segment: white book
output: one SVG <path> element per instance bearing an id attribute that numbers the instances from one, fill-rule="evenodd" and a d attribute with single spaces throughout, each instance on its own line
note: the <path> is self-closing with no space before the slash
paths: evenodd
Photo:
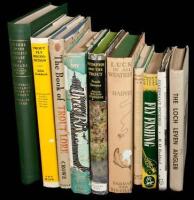
<path id="1" fill-rule="evenodd" d="M 167 188 L 167 136 L 168 132 L 167 127 L 167 116 L 168 100 L 167 102 L 168 94 L 168 81 L 167 83 L 168 77 L 168 71 L 169 61 L 171 56 L 171 52 L 173 52 L 169 49 L 168 48 L 164 56 L 160 70 L 158 72 L 158 180 L 159 180 L 158 184 L 159 190 L 166 190 Z"/>

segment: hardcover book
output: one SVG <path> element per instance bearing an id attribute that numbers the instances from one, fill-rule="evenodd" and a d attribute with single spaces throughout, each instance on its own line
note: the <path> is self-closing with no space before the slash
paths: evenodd
<path id="1" fill-rule="evenodd" d="M 142 143 L 143 147 L 142 151 L 143 151 L 142 165 L 143 169 L 142 174 L 142 186 L 143 188 L 152 189 L 156 188 L 157 184 L 158 169 L 158 157 L 157 148 L 158 150 L 157 139 L 158 128 L 157 119 L 157 93 L 158 89 L 157 78 L 157 72 L 160 68 L 163 56 L 163 53 L 156 53 L 154 52 L 150 62 L 146 69 L 145 70 L 144 77 L 144 81 L 143 90 L 144 88 L 143 97 L 143 141 Z"/>
<path id="2" fill-rule="evenodd" d="M 54 117 L 53 98 L 52 87 L 51 72 L 49 52 L 49 39 L 54 35 L 60 34 L 64 29 L 64 32 L 68 32 L 69 28 L 84 18 L 81 16 L 69 22 L 69 18 L 67 15 L 63 20 L 59 19 L 53 23 L 51 27 L 49 26 L 46 30 L 42 30 L 42 32 L 35 33 L 31 38 L 32 57 L 33 63 L 33 68 L 35 88 L 37 112 L 38 120 L 39 136 L 40 142 L 41 158 L 43 178 L 43 185 L 46 187 L 58 187 L 59 185 L 58 168 L 56 146 L 55 128 Z M 59 26 L 61 25 L 63 26 L 60 29 Z"/>
<path id="3" fill-rule="evenodd" d="M 125 33 L 113 51 L 108 55 L 107 60 L 107 83 L 108 105 L 108 146 L 109 180 L 109 191 L 116 193 L 131 193 L 133 185 L 133 160 L 134 156 L 133 145 L 133 68 L 137 58 L 145 42 L 145 38 L 143 34 L 140 38 L 140 36 L 134 35 L 130 35 L 129 33 Z"/>
<path id="4" fill-rule="evenodd" d="M 137 185 L 141 185 L 142 183 L 142 147 L 143 117 L 143 81 L 145 68 L 147 67 L 154 51 L 154 47 L 153 46 L 149 46 L 145 44 L 134 67 L 134 91 L 133 95 L 134 101 L 134 121 L 133 119 L 134 125 L 133 129 L 134 131 L 134 184 Z"/>
<path id="5" fill-rule="evenodd" d="M 40 170 L 38 140 L 36 113 L 34 90 L 33 75 L 30 41 L 30 36 L 34 33 L 54 20 L 67 11 L 67 5 L 65 4 L 59 7 L 52 5 L 47 5 L 20 18 L 8 23 L 8 27 L 11 59 L 12 71 L 13 85 L 15 100 L 15 104 L 16 118 L 18 138 L 21 174 L 21 179 L 24 184 L 29 184 L 39 179 L 40 179 Z"/>
<path id="6" fill-rule="evenodd" d="M 69 51 L 64 53 L 65 77 L 66 105 L 67 109 L 67 118 L 69 142 L 70 161 L 71 179 L 71 188 L 74 193 L 88 194 L 91 193 L 90 172 L 89 144 L 88 118 L 88 111 L 87 88 L 87 61 L 86 63 L 88 49 L 93 45 L 98 38 L 99 34 L 91 31 L 90 27 L 77 44 L 72 47 Z"/>
<path id="7" fill-rule="evenodd" d="M 168 75 L 169 67 L 169 63 L 172 52 L 172 50 L 168 48 L 165 53 L 162 62 L 160 69 L 159 68 L 157 79 L 158 77 L 158 186 L 159 190 L 166 190 L 167 188 L 168 158 L 168 128 L 168 121 L 169 121 L 167 117 L 168 115 L 168 110 L 169 106 L 168 101 L 168 97 L 169 87 L 168 89 L 169 84 L 168 80 L 169 76 Z"/>
<path id="8" fill-rule="evenodd" d="M 189 62 L 189 47 L 187 46 L 184 48 L 179 48 L 175 47 L 172 56 L 170 63 L 170 121 L 170 188 L 175 191 L 182 191 L 184 184 L 184 172 L 186 155 L 187 145 L 187 131 L 188 109 L 188 78 L 189 72 L 188 74 Z"/>
<path id="9" fill-rule="evenodd" d="M 67 121 L 66 103 L 65 88 L 65 83 L 64 58 L 64 53 L 68 51 L 71 47 L 77 43 L 80 39 L 87 31 L 89 29 L 91 29 L 91 19 L 87 18 L 82 22 L 79 23 L 74 27 L 67 33 L 61 34 L 60 39 L 59 36 L 52 37 L 49 41 L 49 47 L 51 64 L 52 74 L 52 78 L 54 105 L 55 120 L 55 124 L 57 144 L 58 166 L 59 178 L 60 182 L 60 186 L 64 188 L 71 188 L 70 162 L 69 159 L 69 149 Z"/>
<path id="10" fill-rule="evenodd" d="M 106 65 L 106 57 L 114 48 L 121 38 L 125 32 L 123 30 L 118 33 L 109 31 L 106 34 L 97 46 L 93 50 L 88 53 L 88 88 L 89 102 L 90 138 L 91 161 L 92 183 L 92 192 L 98 194 L 106 194 L 108 191 L 108 148 L 107 137 L 108 139 L 107 130 L 107 97 L 106 70 L 107 72 Z"/>

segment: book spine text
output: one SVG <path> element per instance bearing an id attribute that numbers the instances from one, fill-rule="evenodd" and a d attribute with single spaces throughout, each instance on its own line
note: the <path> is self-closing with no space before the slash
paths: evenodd
<path id="1" fill-rule="evenodd" d="M 95 58 L 89 53 L 88 64 L 88 94 L 89 102 L 90 136 L 91 161 L 92 183 L 92 192 L 98 194 L 106 194 L 108 191 L 107 182 L 108 184 L 108 162 L 107 158 L 108 154 L 107 149 L 107 108 L 106 85 L 106 62 L 104 56 L 98 56 L 98 54 Z"/>
<path id="2" fill-rule="evenodd" d="M 57 143 L 58 167 L 59 175 L 60 187 L 65 188 L 71 188 L 70 171 L 69 153 L 68 146 L 67 120 L 65 89 L 65 81 L 64 66 L 63 62 L 64 46 L 64 41 L 62 40 L 50 40 L 49 42 L 50 56 L 51 60 L 52 78 L 54 106 L 55 120 L 56 137 Z"/>
<path id="3" fill-rule="evenodd" d="M 133 69 L 130 58 L 115 58 L 107 57 L 107 67 L 108 105 L 108 137 L 109 177 L 109 191 L 116 193 L 128 193 L 132 192 L 133 180 L 133 119 L 132 121 L 133 113 Z"/>
<path id="4" fill-rule="evenodd" d="M 33 63 L 33 68 L 35 88 L 36 101 L 38 121 L 39 135 L 41 155 L 42 168 L 43 178 L 43 185 L 46 187 L 59 187 L 58 177 L 57 156 L 56 148 L 55 131 L 54 119 L 52 90 L 51 77 L 49 55 L 48 40 L 41 42 L 36 42 L 34 38 L 31 38 L 32 57 Z"/>
<path id="5" fill-rule="evenodd" d="M 157 180 L 157 159 L 158 161 L 157 152 L 157 74 L 148 74 L 144 73 L 144 83 L 143 104 L 143 156 L 142 165 L 143 169 L 142 174 L 142 187 L 144 188 L 151 189 L 156 188 Z"/>
<path id="6" fill-rule="evenodd" d="M 73 54 L 67 53 L 64 58 L 65 72 L 66 76 L 65 81 L 66 81 L 65 85 L 66 89 L 66 105 L 67 109 L 68 129 L 70 153 L 71 182 L 71 188 L 74 193 L 88 194 L 91 192 L 90 177 L 90 171 L 89 148 L 88 120 L 87 94 L 87 81 L 86 77 L 87 73 L 86 68 L 86 53 L 77 54 Z"/>
<path id="7" fill-rule="evenodd" d="M 32 65 L 32 61 L 30 43 L 30 38 L 31 32 L 29 26 L 12 24 L 13 23 L 8 23 L 10 51 L 11 61 L 12 74 L 13 86 L 15 102 L 15 106 L 17 129 L 18 145 L 19 149 L 20 169 L 21 179 L 24 184 L 30 184 L 40 179 L 40 172 L 38 135 L 37 126 L 36 111 L 34 89 L 33 74 Z"/>

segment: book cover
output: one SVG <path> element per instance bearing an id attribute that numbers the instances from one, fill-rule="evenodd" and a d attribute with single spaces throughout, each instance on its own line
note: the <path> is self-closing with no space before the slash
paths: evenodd
<path id="1" fill-rule="evenodd" d="M 132 35 L 126 33 L 121 40 L 117 46 L 107 58 L 107 83 L 108 105 L 108 148 L 109 184 L 109 191 L 116 193 L 131 193 L 133 186 L 133 160 L 134 156 L 133 145 L 133 71 L 134 63 L 136 62 L 134 58 L 137 58 L 145 42 L 145 38 L 143 34 L 142 36 Z"/>
<path id="2" fill-rule="evenodd" d="M 58 25 L 54 25 L 61 20 L 59 19 L 53 24 L 53 28 L 48 27 L 46 30 L 42 30 L 42 32 L 36 33 L 31 37 L 31 44 L 32 52 L 33 68 L 35 88 L 36 103 L 37 109 L 37 113 L 39 133 L 40 146 L 41 154 L 41 158 L 43 178 L 43 185 L 46 187 L 59 187 L 58 169 L 58 165 L 56 144 L 55 121 L 54 116 L 53 97 L 52 88 L 53 88 L 51 76 L 51 64 L 49 54 L 49 39 L 55 35 L 56 36 L 64 32 L 68 33 L 71 27 L 73 27 L 83 19 L 82 15 L 72 19 L 71 21 L 63 19 L 61 28 L 59 28 L 59 22 Z M 47 125 L 46 121 L 49 122 Z M 69 18 L 68 16 L 65 18 Z"/>
<path id="3" fill-rule="evenodd" d="M 169 76 L 169 63 L 172 52 L 172 50 L 168 48 L 165 53 L 164 57 L 162 61 L 161 67 L 158 72 L 157 79 L 158 77 L 158 129 L 158 186 L 159 190 L 166 190 L 167 188 L 168 165 L 168 140 L 169 136 L 168 129 L 168 121 L 169 123 L 168 116 L 168 111 L 169 105 L 168 101 L 169 93 L 169 80 L 168 82 Z"/>
<path id="4" fill-rule="evenodd" d="M 37 31 L 48 24 L 55 19 L 67 11 L 67 4 L 57 7 L 53 5 L 47 5 L 20 18 L 8 23 L 9 40 L 12 70 L 13 87 L 15 100 L 15 107 L 18 139 L 19 149 L 20 167 L 21 179 L 24 184 L 29 184 L 35 181 L 40 179 L 39 147 L 38 138 L 36 112 L 34 89 L 33 74 L 31 54 L 30 40 L 30 36 Z"/>
<path id="5" fill-rule="evenodd" d="M 65 78 L 65 85 L 67 114 L 67 118 L 69 142 L 70 161 L 71 179 L 71 188 L 74 193 L 87 194 L 91 193 L 90 172 L 89 144 L 88 116 L 88 110 L 87 87 L 87 61 L 86 63 L 87 55 L 87 51 L 97 33 L 93 32 L 89 29 L 88 30 L 74 47 L 64 54 Z"/>
<path id="6" fill-rule="evenodd" d="M 142 135 L 143 129 L 143 78 L 145 69 L 148 65 L 154 51 L 154 47 L 153 46 L 149 46 L 145 44 L 141 52 L 137 62 L 135 65 L 134 70 L 134 116 L 133 114 L 134 120 L 134 128 L 133 126 L 134 134 L 134 184 L 137 185 L 141 185 L 142 183 L 142 139 L 143 133 Z"/>
<path id="7" fill-rule="evenodd" d="M 170 161 L 169 159 L 170 165 L 170 188 L 175 191 L 182 191 L 184 186 L 184 172 L 186 155 L 187 147 L 187 131 L 188 109 L 188 78 L 189 72 L 188 74 L 189 60 L 189 48 L 187 45 L 186 48 L 175 48 L 173 52 L 172 57 L 170 63 L 170 117 L 169 115 L 170 121 Z"/>
<path id="8" fill-rule="evenodd" d="M 31 38 L 32 57 L 35 89 L 36 102 L 37 112 L 38 123 L 39 135 L 41 155 L 43 186 L 48 187 L 58 187 L 59 185 L 58 175 L 57 160 L 56 148 L 55 129 L 54 121 L 53 104 L 52 88 L 51 75 L 50 62 L 49 57 L 48 38 L 35 38 Z"/>
<path id="9" fill-rule="evenodd" d="M 66 105 L 66 101 L 64 83 L 64 67 L 63 62 L 64 44 L 63 46 L 64 41 L 61 43 L 57 41 L 55 41 L 49 42 L 50 57 L 51 63 L 52 83 L 54 107 L 55 119 L 56 140 L 57 144 L 58 166 L 59 181 L 60 187 L 65 188 L 69 188 L 71 187 L 70 180 L 70 173 L 69 156 L 68 143 L 67 126 Z"/>
<path id="10" fill-rule="evenodd" d="M 157 112 L 157 90 L 158 92 L 157 72 L 160 66 L 161 66 L 161 62 L 163 57 L 163 53 L 154 53 L 148 66 L 145 70 L 144 76 L 143 95 L 143 139 L 142 143 L 143 147 L 142 148 L 143 153 L 142 162 L 142 186 L 143 188 L 152 189 L 156 188 L 157 184 L 158 169 L 158 155 L 157 148 L 158 150 L 157 137 L 158 133 Z"/>
<path id="11" fill-rule="evenodd" d="M 67 112 L 66 105 L 65 86 L 65 82 L 64 57 L 64 53 L 68 51 L 76 42 L 80 40 L 80 39 L 88 29 L 91 29 L 91 19 L 87 18 L 84 22 L 79 24 L 74 28 L 70 32 L 66 33 L 62 39 L 53 38 L 49 40 L 49 45 L 51 65 L 52 73 L 53 95 L 54 101 L 55 123 L 56 134 L 57 144 L 58 166 L 60 185 L 60 187 L 67 188 L 71 188 L 70 162 L 69 157 L 69 148 L 67 124 Z"/>
<path id="12" fill-rule="evenodd" d="M 84 20 L 82 16 L 71 18 L 67 16 L 62 16 L 53 22 L 51 26 L 48 26 L 32 36 L 31 39 L 32 56 L 35 87 L 35 91 L 37 111 L 38 121 L 39 135 L 41 155 L 42 170 L 43 178 L 43 185 L 46 187 L 58 187 L 59 185 L 57 152 L 55 123 L 53 102 L 52 80 L 51 73 L 52 75 L 51 64 L 49 54 L 49 39 L 62 33 L 67 34 L 71 29 L 73 27 L 82 20 Z M 67 154 L 67 144 L 65 148 Z M 59 168 L 59 169 L 61 173 L 61 168 Z M 47 125 L 46 121 L 49 122 Z M 64 168 L 64 163 L 62 167 Z M 68 172 L 66 174 L 68 177 Z M 69 166 L 65 166 L 67 168 Z M 65 110 L 62 111 L 65 112 Z M 64 137 L 63 140 L 64 143 Z"/>
<path id="13" fill-rule="evenodd" d="M 119 42 L 118 38 L 123 35 L 124 31 L 118 33 L 109 31 L 98 44 L 93 50 L 88 53 L 88 87 L 89 109 L 89 116 L 90 138 L 90 149 L 91 153 L 90 156 L 91 160 L 92 186 L 92 192 L 96 194 L 106 194 L 108 191 L 108 148 L 107 137 L 108 139 L 107 130 L 107 122 L 108 124 L 107 117 L 107 93 L 106 86 L 107 88 L 106 79 L 106 56 L 114 49 L 115 45 Z"/>

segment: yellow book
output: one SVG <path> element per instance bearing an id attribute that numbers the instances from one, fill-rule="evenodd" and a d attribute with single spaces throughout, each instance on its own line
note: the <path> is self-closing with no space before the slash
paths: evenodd
<path id="1" fill-rule="evenodd" d="M 52 90 L 50 66 L 49 55 L 48 38 L 31 38 L 31 46 L 32 52 L 33 68 L 35 91 L 37 111 L 38 122 L 39 134 L 40 145 L 41 155 L 42 168 L 43 180 L 43 186 L 48 187 L 58 187 L 59 185 L 58 175 L 57 160 L 56 144 L 54 119 L 53 104 Z"/>
<path id="2" fill-rule="evenodd" d="M 76 17 L 71 21 L 69 23 L 70 17 L 65 15 L 53 22 L 51 26 L 40 31 L 35 33 L 31 38 L 32 57 L 35 88 L 36 103 L 37 109 L 37 114 L 39 131 L 41 158 L 42 165 L 43 183 L 44 187 L 59 187 L 60 183 L 58 171 L 57 146 L 55 124 L 54 111 L 54 102 L 52 91 L 52 83 L 51 68 L 49 50 L 49 39 L 56 36 L 61 36 L 69 31 L 85 18 L 81 16 Z"/>

